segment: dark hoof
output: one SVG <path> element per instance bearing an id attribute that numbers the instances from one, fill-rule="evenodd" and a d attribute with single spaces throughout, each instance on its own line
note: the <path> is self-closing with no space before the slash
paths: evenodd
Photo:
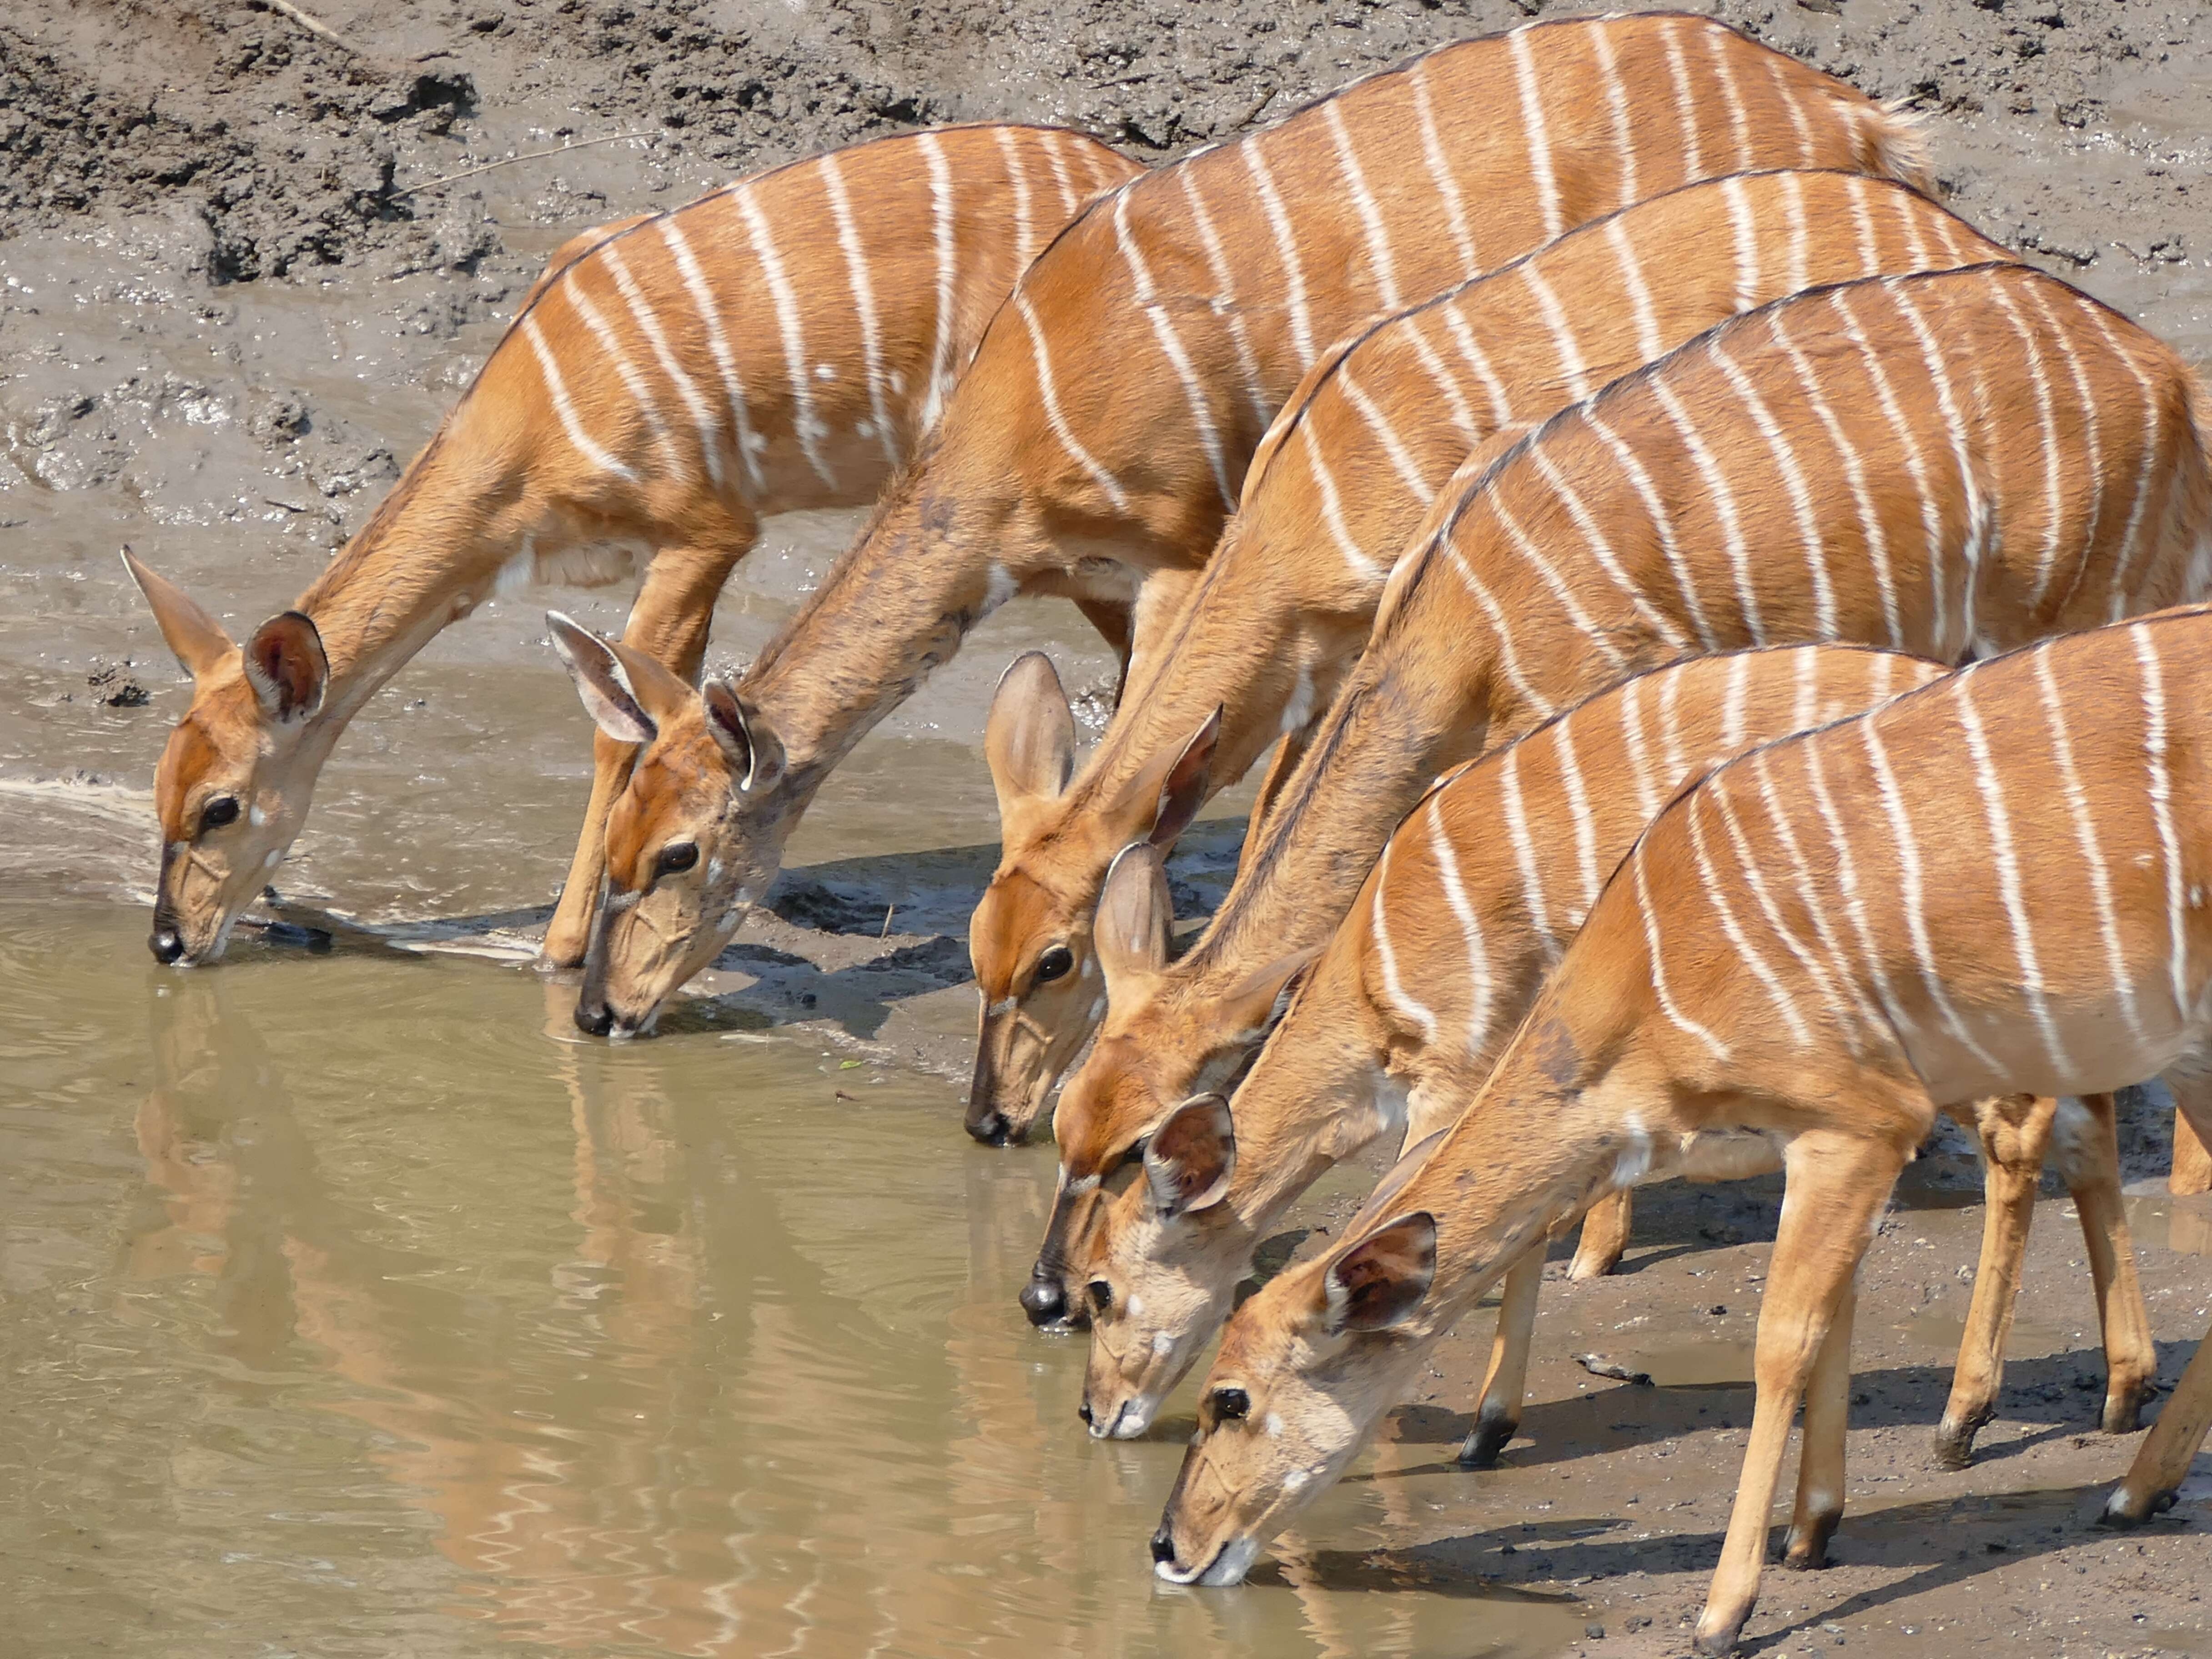
<path id="1" fill-rule="evenodd" d="M 1496 1467 L 1501 1454 L 1517 1431 L 1517 1419 L 1481 1417 L 1464 1441 L 1456 1459 L 1464 1468 L 1486 1469 Z"/>
<path id="2" fill-rule="evenodd" d="M 1975 1443 L 1979 1424 L 1972 1424 L 1954 1426 L 1947 1423 L 1940 1425 L 1934 1437 L 1933 1453 L 1937 1466 L 1947 1470 L 1962 1470 L 1971 1467 L 1973 1461 Z"/>
<path id="3" fill-rule="evenodd" d="M 2127 1529 L 2144 1523 L 2152 1518 L 2173 1508 L 2178 1499 L 2178 1492 L 2171 1490 L 2154 1494 L 2149 1501 L 2145 1513 L 2140 1516 L 2130 1513 L 2124 1505 L 2124 1492 L 2117 1489 L 2097 1517 L 2096 1525 L 2114 1529 Z"/>

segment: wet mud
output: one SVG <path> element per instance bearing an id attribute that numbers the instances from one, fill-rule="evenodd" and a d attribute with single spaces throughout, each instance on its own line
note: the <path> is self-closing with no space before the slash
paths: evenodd
<path id="1" fill-rule="evenodd" d="M 617 1054 L 566 1041 L 566 993 L 526 971 L 588 787 L 589 725 L 541 635 L 546 606 L 618 628 L 628 592 L 540 591 L 490 601 L 422 654 L 352 724 L 279 884 L 284 915 L 333 936 L 325 957 L 246 936 L 207 975 L 158 975 L 143 955 L 153 761 L 186 692 L 115 555 L 126 543 L 241 632 L 289 602 L 367 514 L 473 373 L 544 255 L 585 223 L 679 200 L 741 171 L 917 122 L 1006 116 L 1082 125 L 1147 161 L 1233 131 L 1411 49 L 1576 5 L 1120 0 L 896 5 L 870 0 L 304 4 L 337 42 L 262 6 L 15 0 L 0 24 L 0 1007 L 9 1210 L 0 1342 L 29 1391 L 0 1452 L 0 1553 L 27 1562 L 35 1652 L 179 1650 L 178 1618 L 201 1620 L 201 1651 L 774 1650 L 813 1627 L 821 1650 L 942 1652 L 958 1629 L 981 1651 L 1678 1652 L 1717 1546 L 1749 1407 L 1742 1382 L 1774 1194 L 1762 1186 L 1650 1197 L 1623 1276 L 1547 1288 L 1525 1439 L 1486 1476 L 1450 1466 L 1489 1333 L 1476 1318 L 1369 1459 L 1243 1592 L 1155 1591 L 1142 1556 L 1188 1411 L 1133 1446 L 1091 1446 L 1073 1419 L 1079 1352 L 1030 1335 L 1014 1309 L 1052 1159 L 969 1148 L 957 1127 L 975 1018 L 964 924 L 996 854 L 981 715 L 999 670 L 1034 646 L 1102 713 L 1111 664 L 1069 607 L 1006 606 L 823 789 L 773 896 L 652 1042 Z M 2094 1432 L 2100 1364 L 2077 1234 L 2058 1197 L 2041 1204 L 2002 1407 L 1975 1469 L 1945 1474 L 1929 1455 L 1979 1219 L 1942 1159 L 1922 1164 L 1868 1267 L 1849 1513 L 1828 1574 L 1771 1580 L 1753 1651 L 2212 1652 L 2200 1499 L 2142 1535 L 2095 1534 L 2084 1517 L 2135 1445 Z M 1953 205 L 1985 229 L 2212 362 L 2212 7 L 2175 0 L 1734 0 L 1711 9 L 1879 94 L 1916 100 Z M 2126 1121 L 2144 1273 L 2168 1379 L 2205 1323 L 2207 1212 L 2154 1195 L 2164 1123 L 2143 1106 Z M 709 662 L 750 657 L 846 544 L 854 518 L 776 520 L 723 599 Z M 1176 854 L 1178 908 L 1194 920 L 1226 884 L 1246 796 L 1234 794 Z M 1297 1229 L 1335 1225 L 1369 1175 L 1348 1169 L 1309 1200 Z M 1651 1389 L 1593 1377 L 1577 1352 L 1650 1372 Z"/>

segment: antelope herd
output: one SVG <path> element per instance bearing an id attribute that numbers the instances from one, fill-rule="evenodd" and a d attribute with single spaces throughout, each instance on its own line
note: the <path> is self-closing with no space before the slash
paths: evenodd
<path id="1" fill-rule="evenodd" d="M 2120 1196 L 2113 1091 L 2156 1076 L 2176 1097 L 2176 1189 L 2202 1189 L 2212 1122 L 2212 404 L 2172 349 L 1947 213 L 1907 118 L 1707 18 L 1665 12 L 1540 23 L 1441 47 L 1248 134 L 1146 171 L 1073 131 L 975 125 L 874 141 L 587 233 L 558 252 L 471 387 L 370 520 L 297 602 L 235 646 L 204 610 L 134 558 L 129 567 L 195 688 L 155 779 L 162 853 L 151 949 L 179 966 L 212 960 L 301 827 L 322 762 L 362 703 L 437 632 L 513 581 L 644 580 L 620 641 L 553 617 L 553 637 L 598 727 L 592 791 L 544 956 L 581 972 L 578 1024 L 633 1036 L 730 940 L 830 772 L 995 608 L 1019 593 L 1069 597 L 1121 654 L 1119 704 L 1088 757 L 1052 663 L 1032 653 L 1007 669 L 982 733 L 1004 835 L 969 933 L 981 1016 L 966 1130 L 992 1145 L 1024 1140 L 1051 1109 L 1060 1182 L 1023 1307 L 1040 1327 L 1090 1330 L 1081 1415 L 1097 1437 L 1141 1434 L 1218 1334 L 1193 1439 L 1151 1547 L 1162 1578 L 1229 1584 L 1407 1395 L 1431 1345 L 1502 1280 L 1497 1340 L 1462 1462 L 1491 1464 L 1516 1429 L 1547 1241 L 1580 1220 L 1576 1278 L 1619 1261 L 1637 1183 L 1784 1172 L 1742 1479 L 1697 1643 L 1725 1652 L 1751 1613 L 1792 1416 L 1805 1425 L 1788 1561 L 1818 1565 L 1840 1516 L 1856 1268 L 1899 1175 L 1941 1112 L 1972 1125 L 1984 1150 L 1990 1224 L 1937 1458 L 1960 1467 L 1992 1410 L 2038 1178 L 2050 1152 L 2077 1200 L 2108 1362 L 2103 1428 L 2132 1431 L 2157 1367 Z M 881 498 L 861 537 L 742 676 L 699 678 L 715 596 L 770 514 Z M 1176 955 L 1164 860 L 1204 803 L 1273 747 L 1232 887 L 1200 936 Z M 1403 1155 L 1347 1229 L 1231 1311 L 1259 1243 L 1323 1170 L 1395 1130 Z M 2212 1362 L 2199 1358 L 2106 1509 L 2119 1522 L 2163 1508 L 2212 1419 Z"/>

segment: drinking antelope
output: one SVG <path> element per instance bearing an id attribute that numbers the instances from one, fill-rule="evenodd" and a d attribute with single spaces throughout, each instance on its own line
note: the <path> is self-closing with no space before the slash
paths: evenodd
<path id="1" fill-rule="evenodd" d="M 1002 679 L 985 734 L 1002 822 L 1002 858 L 971 922 L 970 951 L 984 1015 L 965 1127 L 987 1143 L 1025 1138 L 1059 1077 L 1095 1030 L 1101 984 L 1090 921 L 1106 870 L 1120 848 L 1139 839 L 1167 848 L 1209 793 L 1237 781 L 1279 734 L 1282 739 L 1253 817 L 1262 817 L 1367 636 L 1389 568 L 1459 466 L 1485 466 L 1493 445 L 1736 313 L 1820 283 L 2000 260 L 2007 252 L 1906 185 L 1854 173 L 1780 172 L 1699 182 L 1617 210 L 1469 283 L 1372 324 L 1323 355 L 1256 449 L 1240 501 L 1194 592 L 1125 692 L 1106 733 L 1073 782 L 1074 724 L 1055 673 L 1041 654 L 1023 659 Z"/>
<path id="2" fill-rule="evenodd" d="M 1083 1413 L 1095 1437 L 1140 1435 L 1227 1315 L 1256 1247 L 1322 1170 L 1394 1128 L 1413 1146 L 1449 1125 L 1489 1073 L 1623 854 L 1665 801 L 1720 760 L 1759 743 L 1848 717 L 1942 674 L 1937 664 L 1863 647 L 1816 645 L 1694 659 L 1628 680 L 1463 768 L 1431 790 L 1401 827 L 1232 1098 L 1201 1094 L 1176 1108 L 1147 1138 L 1141 1179 L 1115 1197 L 1068 1271 L 1083 1286 L 1092 1332 Z M 2112 1097 L 2081 1101 L 1981 1101 L 1966 1115 L 1982 1141 L 1988 1209 L 1979 1272 L 1936 1451 L 1949 1467 L 1970 1462 L 1974 1434 L 1992 1413 L 2039 1177 L 2049 1145 L 2077 1201 L 2104 1328 L 2109 1377 L 2103 1428 L 2131 1431 L 2157 1366 L 2124 1216 Z M 1487 1467 L 1518 1429 L 1543 1252 L 1533 1248 L 1506 1276 L 1492 1366 L 1462 1462 Z M 1168 917 L 1153 849 L 1139 845 L 1117 861 L 1109 889 L 1115 942 L 1164 945 Z M 1629 1190 L 1624 1186 L 1589 1209 L 1575 1272 L 1605 1271 L 1626 1241 Z"/>
<path id="3" fill-rule="evenodd" d="M 1778 1157 L 1787 1183 L 1757 1332 L 1755 1408 L 1735 1506 L 1696 1641 L 1708 1653 L 1729 1649 L 1753 1605 L 1790 1423 L 1803 1395 L 1807 1424 L 1786 1560 L 1817 1566 L 1841 1515 L 1854 1273 L 1899 1176 L 1937 1110 L 1996 1094 L 2083 1095 L 2162 1073 L 2198 1132 L 2212 1128 L 2212 929 L 2203 907 L 2212 867 L 2212 716 L 2187 690 L 2212 670 L 2212 613 L 2194 607 L 2060 639 L 1963 670 L 1853 720 L 1751 750 L 1679 794 L 1635 843 L 1492 1072 L 1451 1128 L 1388 1179 L 1336 1249 L 1274 1280 L 1231 1320 L 1200 1405 L 1200 1425 L 1152 1547 L 1163 1576 L 1222 1583 L 1240 1577 L 1264 1540 L 1337 1473 L 1439 1334 L 1543 1232 L 1610 1189 L 1650 1175 Z"/>
<path id="4" fill-rule="evenodd" d="M 1225 1084 L 1264 1034 L 1292 976 L 1333 931 L 1396 823 L 1437 774 L 1639 669 L 1702 651 L 1807 641 L 1856 639 L 1949 662 L 2203 594 L 2212 573 L 2212 485 L 2202 443 L 2208 416 L 2195 379 L 2171 349 L 2062 281 L 2016 264 L 1850 283 L 1789 298 L 1732 320 L 1549 420 L 1431 511 L 1432 531 L 1401 560 L 1379 605 L 1372 639 L 1273 809 L 1251 835 L 1239 873 L 1206 932 L 1173 965 L 1102 957 L 1111 1009 L 1090 1056 L 1065 1086 L 1054 1120 L 1063 1176 L 1025 1307 L 1048 1316 L 1081 1289 L 1063 1281 L 1065 1253 L 1097 1203 L 1098 1183 L 1178 1102 Z"/>
<path id="5" fill-rule="evenodd" d="M 463 398 L 370 519 L 295 603 L 236 646 L 210 613 L 126 554 L 168 645 L 196 681 L 191 706 L 168 740 L 155 782 L 163 850 L 151 948 L 164 963 L 212 960 L 301 830 L 323 761 L 362 704 L 434 636 L 489 596 L 532 580 L 607 582 L 632 568 L 631 544 L 651 550 L 624 638 L 684 677 L 696 672 L 718 591 L 769 515 L 797 508 L 860 505 L 907 463 L 1018 272 L 1089 196 L 1141 170 L 1091 139 L 1052 128 L 974 125 L 890 137 L 751 176 L 678 208 L 588 231 L 558 251 Z M 579 957 L 599 880 L 605 813 L 630 767 L 630 749 L 601 735 L 586 819 L 545 947 L 555 963 Z M 1102 610 L 1093 618 L 1111 635 L 1122 623 Z"/>
<path id="6" fill-rule="evenodd" d="M 1331 341 L 1363 320 L 1514 258 L 1592 216 L 1698 177 L 1778 166 L 1852 168 L 1923 182 L 1917 140 L 1902 119 L 1848 88 L 1704 17 L 1648 15 L 1541 23 L 1448 46 L 1355 83 L 1258 133 L 1198 151 L 1114 191 L 1085 211 L 1036 262 L 992 325 L 929 444 L 829 577 L 716 708 L 702 697 L 652 739 L 669 763 L 640 769 L 608 822 L 610 907 L 599 921 L 577 1015 L 586 1030 L 641 1030 L 674 988 L 710 962 L 777 870 L 785 841 L 830 771 L 999 605 L 1020 592 L 1133 601 L 1137 672 L 1215 541 L 1267 422 Z M 619 677 L 611 659 L 585 655 L 605 705 Z M 694 848 L 682 871 L 662 868 L 669 848 Z"/>

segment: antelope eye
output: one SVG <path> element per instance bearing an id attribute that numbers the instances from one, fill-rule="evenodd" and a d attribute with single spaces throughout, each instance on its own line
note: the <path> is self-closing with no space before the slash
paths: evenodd
<path id="1" fill-rule="evenodd" d="M 1243 1420 L 1249 1414 L 1250 1403 L 1247 1391 L 1239 1388 L 1224 1388 L 1215 1391 L 1212 1399 L 1217 1418 L 1224 1421 Z"/>
<path id="2" fill-rule="evenodd" d="M 1108 1313 L 1112 1306 L 1112 1289 L 1109 1282 L 1101 1279 L 1095 1279 L 1089 1282 L 1086 1287 L 1089 1298 L 1094 1311 L 1101 1315 Z"/>
<path id="3" fill-rule="evenodd" d="M 683 842 L 668 845 L 662 849 L 656 862 L 656 875 L 665 875 L 681 872 L 690 869 L 697 864 L 698 850 L 695 842 Z"/>
<path id="4" fill-rule="evenodd" d="M 240 803 L 235 797 L 226 795 L 210 799 L 204 807 L 200 824 L 202 831 L 222 828 L 234 823 L 240 815 Z"/>
<path id="5" fill-rule="evenodd" d="M 1051 982 L 1066 975 L 1073 968 L 1073 959 L 1071 952 L 1064 946 L 1054 946 L 1045 951 L 1039 958 L 1034 975 L 1034 983 L 1042 984 Z"/>

